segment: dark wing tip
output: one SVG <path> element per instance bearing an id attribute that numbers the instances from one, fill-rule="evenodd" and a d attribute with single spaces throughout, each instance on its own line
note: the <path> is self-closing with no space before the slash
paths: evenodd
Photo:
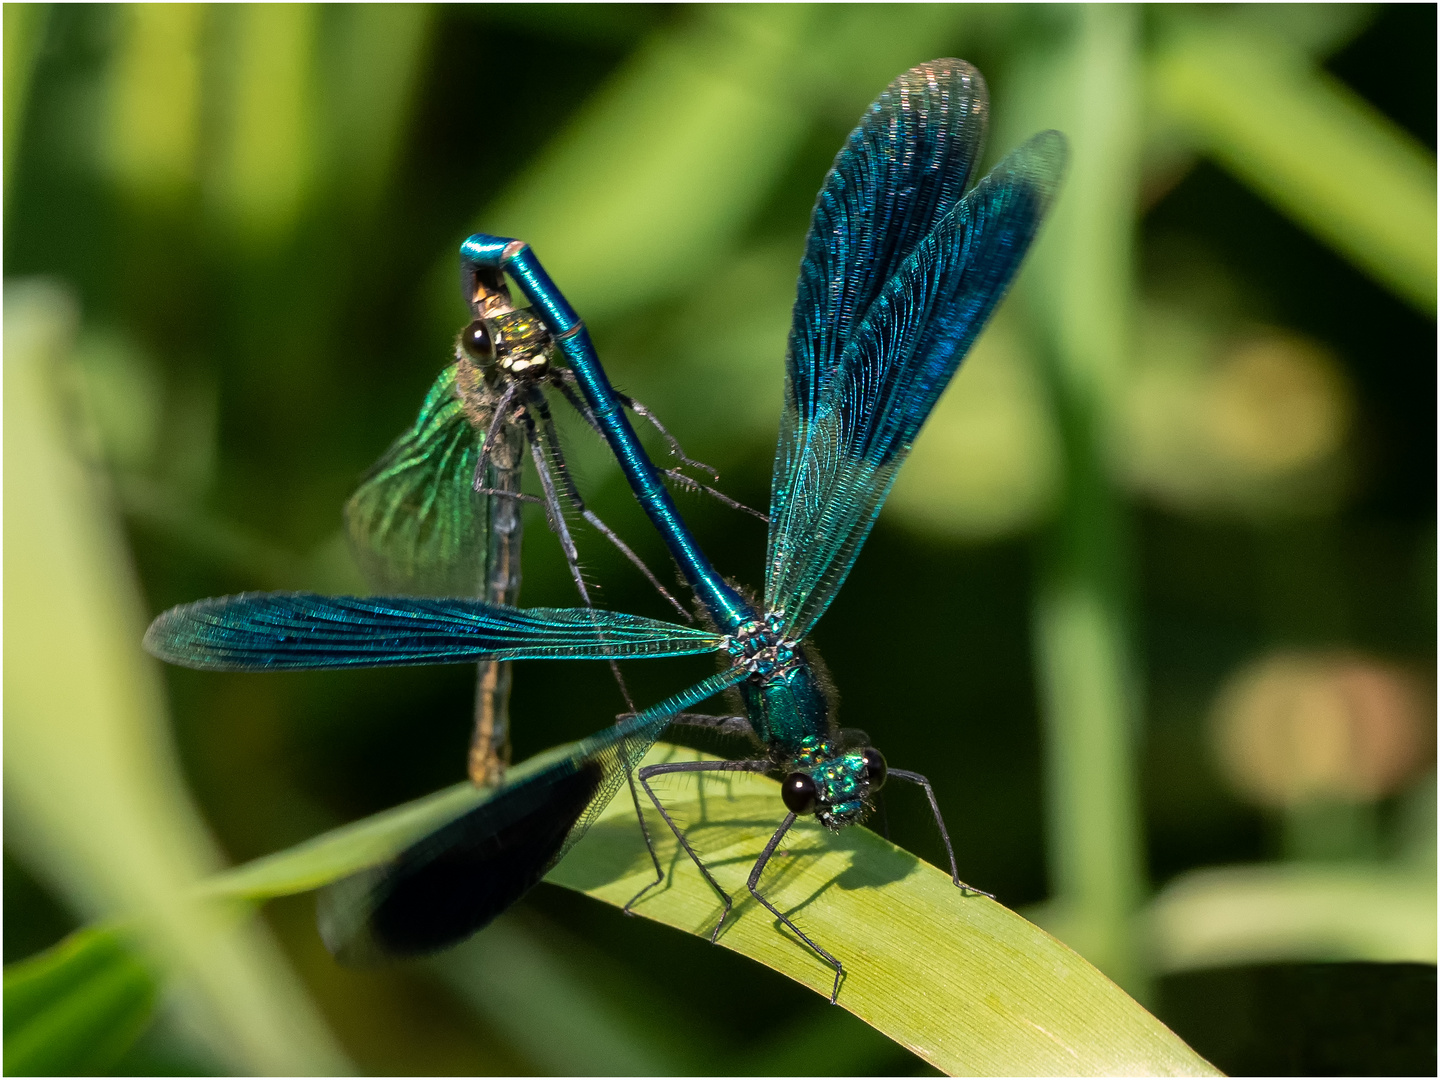
<path id="1" fill-rule="evenodd" d="M 1037 133 L 1013 152 L 1005 163 L 1011 176 L 1033 188 L 1041 200 L 1041 213 L 1047 210 L 1061 186 L 1068 165 L 1069 153 L 1068 139 L 1061 131 L 1051 129 Z"/>
<path id="2" fill-rule="evenodd" d="M 349 966 L 368 966 L 391 959 L 427 955 L 459 944 L 494 920 L 537 884 L 558 858 L 574 825 L 580 820 L 605 782 L 605 768 L 597 761 L 581 761 L 570 771 L 539 784 L 534 782 L 501 789 L 493 797 L 440 828 L 399 854 L 391 863 L 338 881 L 319 893 L 316 917 L 323 942 L 338 961 Z"/>

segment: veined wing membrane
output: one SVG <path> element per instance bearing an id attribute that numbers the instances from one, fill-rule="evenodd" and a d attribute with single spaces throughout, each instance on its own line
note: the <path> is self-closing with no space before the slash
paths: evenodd
<path id="1" fill-rule="evenodd" d="M 731 668 L 610 729 L 522 764 L 494 793 L 381 866 L 347 877 L 321 892 L 318 924 L 329 950 L 344 963 L 361 964 L 436 951 L 457 943 L 484 926 L 536 885 L 586 831 L 676 714 L 746 678 L 745 668 Z"/>
<path id="2" fill-rule="evenodd" d="M 940 59 L 913 68 L 895 79 L 874 103 L 841 150 L 817 198 L 802 264 L 786 362 L 786 391 L 771 501 L 772 519 L 785 510 L 802 451 L 813 436 L 813 424 L 829 384 L 838 372 L 841 356 L 875 300 L 900 265 L 962 197 L 981 151 L 988 112 L 988 94 L 981 73 L 962 60 Z"/>
<path id="3" fill-rule="evenodd" d="M 146 633 L 145 646 L 154 656 L 175 664 L 209 670 L 271 670 L 395 666 L 519 659 L 610 659 L 704 654 L 722 647 L 723 638 L 713 632 L 633 615 L 586 608 L 508 608 L 468 599 L 432 599 L 409 597 L 336 597 L 305 593 L 248 593 L 185 604 L 162 613 Z"/>
<path id="4" fill-rule="evenodd" d="M 472 490 L 481 442 L 456 393 L 456 365 L 452 364 L 439 375 L 426 397 L 416 421 L 371 469 L 345 506 L 345 523 L 353 552 L 368 581 L 381 591 L 440 596 L 471 596 L 483 593 L 487 550 L 488 511 L 486 498 Z"/>
<path id="5" fill-rule="evenodd" d="M 999 164 L 917 247 L 882 292 L 842 356 L 839 377 L 827 387 L 789 486 L 791 495 L 782 515 L 772 518 L 770 559 L 766 583 L 766 608 L 781 613 L 786 637 L 800 638 L 812 628 L 846 577 L 919 430 L 982 327 L 1008 287 L 1044 217 L 1064 169 L 1066 142 L 1058 132 L 1044 132 L 1030 139 Z"/>

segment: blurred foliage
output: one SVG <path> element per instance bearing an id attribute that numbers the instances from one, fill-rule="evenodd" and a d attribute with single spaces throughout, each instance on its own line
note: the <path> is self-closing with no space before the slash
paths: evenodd
<path id="1" fill-rule="evenodd" d="M 155 978 L 135 957 L 114 929 L 96 927 L 76 931 L 55 948 L 6 968 L 4 987 L 4 1068 L 8 1075 L 104 1074 L 110 1070 L 150 1022 L 157 990 Z"/>
<path id="2" fill-rule="evenodd" d="M 80 912 L 94 916 L 121 913 L 136 920 L 146 946 L 187 985 L 186 1008 L 236 1068 L 271 1071 L 328 1069 L 344 1063 L 266 934 L 254 925 L 239 926 L 184 896 L 188 888 L 219 861 L 177 768 L 157 665 L 136 644 L 146 618 L 105 488 L 70 444 L 61 385 L 74 325 L 74 308 L 55 286 L 27 281 L 5 291 L 5 453 L 15 463 L 6 485 L 5 548 L 12 567 L 6 595 L 8 677 L 5 682 L 7 845 L 63 891 Z M 19 1061 L 81 1064 L 80 1058 L 48 1058 L 35 1029 L 17 1035 Z M 90 987 L 61 1009 L 61 1016 L 78 1011 L 83 1027 L 97 993 L 112 1007 L 128 1009 L 128 1001 L 108 1002 L 112 986 Z M 53 1016 L 39 1019 L 40 1031 L 74 1031 Z"/>
<path id="3" fill-rule="evenodd" d="M 247 861 L 461 779 L 471 679 L 453 669 L 272 676 L 164 675 L 174 723 L 137 643 L 145 611 L 240 588 L 360 588 L 338 530 L 344 497 L 416 408 L 465 316 L 454 287 L 456 244 L 477 226 L 528 239 L 587 320 L 615 381 L 648 403 L 751 506 L 766 503 L 794 273 L 812 200 L 833 153 L 863 107 L 900 69 L 938 55 L 966 56 L 991 80 L 994 158 L 1040 125 L 1067 129 L 1076 169 L 1031 268 L 935 411 L 859 564 L 816 638 L 844 695 L 845 722 L 869 728 L 895 764 L 926 763 L 967 877 L 1030 913 L 1141 996 L 1187 969 L 1273 960 L 1434 960 L 1433 735 L 1379 786 L 1279 804 L 1213 752 L 1227 691 L 1277 652 L 1397 674 L 1394 694 L 1321 675 L 1287 698 L 1296 732 L 1264 774 L 1290 785 L 1306 733 L 1434 729 L 1434 8 L 1295 5 L 1110 9 L 990 6 L 10 6 L 5 7 L 7 962 L 53 943 L 72 921 L 125 912 L 166 967 L 220 954 L 164 946 L 176 896 L 215 860 L 185 788 L 230 860 Z M 241 1068 L 246 1024 L 269 1009 L 309 1018 L 295 975 L 358 1068 L 388 1072 L 904 1071 L 922 1063 L 805 989 L 739 957 L 557 889 L 539 889 L 497 929 L 436 963 L 358 974 L 337 969 L 318 943 L 307 902 L 276 900 L 264 913 L 294 975 L 251 927 L 222 956 L 273 989 L 208 999 L 224 1021 L 194 1024 L 195 981 L 118 1069 L 145 1072 L 202 1044 L 218 1068 Z M 604 674 L 535 665 L 516 679 L 517 756 L 588 733 L 622 705 Z M 586 500 L 656 567 L 665 556 L 596 439 L 566 427 Z M 718 507 L 682 496 L 687 518 L 722 571 L 758 585 L 764 531 Z M 664 617 L 660 603 L 608 545 L 589 535 L 582 551 L 605 605 Z M 538 517 L 527 546 L 524 603 L 572 603 L 573 590 Z M 887 806 L 895 841 L 931 859 L 939 850 L 921 799 Z M 636 695 L 658 699 L 699 669 L 683 659 L 626 670 Z M 35 369 L 10 335 L 58 324 Z M 596 1057 L 552 1032 L 584 1015 Z M 269 1044 L 326 1055 L 318 1029 Z M 715 985 L 747 1007 L 717 1015 L 701 996 Z M 1198 991 L 1153 997 L 1164 1009 L 1205 1008 Z M 45 431 L 45 455 L 11 440 Z"/>

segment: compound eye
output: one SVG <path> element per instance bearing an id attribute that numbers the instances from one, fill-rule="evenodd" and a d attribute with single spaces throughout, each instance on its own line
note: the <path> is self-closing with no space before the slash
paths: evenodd
<path id="1" fill-rule="evenodd" d="M 472 359 L 481 364 L 493 363 L 495 359 L 495 348 L 488 328 L 484 320 L 478 319 L 468 325 L 461 334 L 461 346 Z"/>
<path id="2" fill-rule="evenodd" d="M 787 809 L 798 815 L 808 814 L 814 807 L 817 796 L 817 789 L 814 781 L 810 775 L 802 772 L 796 772 L 788 775 L 781 784 L 782 799 Z"/>
<path id="3" fill-rule="evenodd" d="M 886 779 L 888 771 L 887 763 L 881 753 L 873 747 L 866 747 L 861 750 L 860 754 L 864 767 L 864 775 L 869 784 L 870 790 L 875 791 L 882 787 Z"/>

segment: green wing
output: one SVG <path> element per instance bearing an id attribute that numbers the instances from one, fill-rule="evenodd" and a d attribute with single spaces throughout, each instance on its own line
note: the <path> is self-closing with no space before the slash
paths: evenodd
<path id="1" fill-rule="evenodd" d="M 456 393 L 456 365 L 449 366 L 440 375 L 428 393 L 416 420 L 370 471 L 345 506 L 345 521 L 353 552 L 368 581 L 376 590 L 421 595 L 476 597 L 484 593 L 489 522 L 487 497 L 473 492 L 473 479 L 483 434 L 472 426 Z"/>

